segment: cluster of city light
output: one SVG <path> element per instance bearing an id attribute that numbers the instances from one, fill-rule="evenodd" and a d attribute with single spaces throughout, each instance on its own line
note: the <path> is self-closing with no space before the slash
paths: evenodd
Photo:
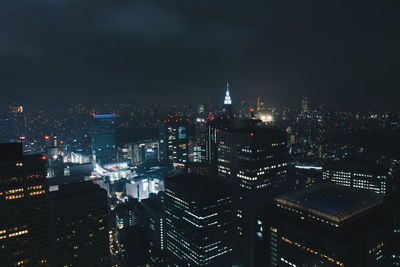
<path id="1" fill-rule="evenodd" d="M 312 249 L 305 246 L 301 244 L 288 239 L 282 236 L 281 239 L 285 242 L 289 244 L 293 245 L 310 253 L 315 255 L 319 255 L 321 258 L 325 258 L 326 259 L 330 262 L 334 263 L 339 266 L 344 266 L 344 264 L 343 263 L 332 258 L 324 254 Z"/>
<path id="2" fill-rule="evenodd" d="M 274 119 L 272 115 L 270 114 L 260 114 L 259 117 L 260 120 L 261 118 L 261 121 L 265 123 L 272 122 Z"/>

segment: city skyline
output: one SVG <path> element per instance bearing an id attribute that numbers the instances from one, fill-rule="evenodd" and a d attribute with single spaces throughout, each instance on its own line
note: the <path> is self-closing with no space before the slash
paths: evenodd
<path id="1" fill-rule="evenodd" d="M 400 67 L 400 38 L 399 1 L 338 2 L 309 0 L 304 1 L 224 0 L 217 1 L 149 0 L 8 0 L 0 6 L 0 208 L 0 266 L 164 267 L 375 267 L 400 266 L 400 81 L 397 77 Z"/>

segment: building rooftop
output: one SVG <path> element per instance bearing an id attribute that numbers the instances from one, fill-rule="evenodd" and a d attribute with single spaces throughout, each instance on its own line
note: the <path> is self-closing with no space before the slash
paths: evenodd
<path id="1" fill-rule="evenodd" d="M 166 189 L 173 189 L 177 193 L 181 195 L 185 195 L 188 199 L 197 200 L 201 200 L 212 201 L 219 197 L 230 193 L 230 187 L 224 183 L 220 182 L 215 179 L 193 173 L 186 174 L 170 177 L 165 179 L 165 185 Z"/>
<path id="2" fill-rule="evenodd" d="M 333 184 L 320 184 L 309 188 L 305 189 L 294 192 L 294 193 L 282 195 L 275 198 L 275 202 L 277 206 L 290 210 L 304 217 L 307 216 L 328 223 L 337 227 L 343 224 L 347 221 L 359 216 L 372 208 L 381 204 L 383 200 L 382 196 L 366 190 L 360 190 L 348 187 L 345 187 Z"/>
<path id="3" fill-rule="evenodd" d="M 115 119 L 115 115 L 113 114 L 97 114 L 92 117 L 95 119 Z"/>
<path id="4" fill-rule="evenodd" d="M 225 132 L 231 133 L 244 134 L 249 134 L 253 133 L 254 135 L 259 134 L 265 134 L 278 133 L 282 134 L 285 133 L 286 135 L 285 131 L 282 130 L 277 128 L 258 127 L 243 127 L 245 128 L 239 127 L 241 128 L 235 128 Z"/>

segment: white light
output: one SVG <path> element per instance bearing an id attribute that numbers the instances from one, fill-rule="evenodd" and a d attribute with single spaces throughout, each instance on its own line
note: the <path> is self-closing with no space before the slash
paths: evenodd
<path id="1" fill-rule="evenodd" d="M 267 122 L 272 122 L 273 120 L 273 116 L 269 114 L 263 114 L 259 116 L 261 117 L 259 118 L 263 121 L 262 122 L 266 123 Z"/>

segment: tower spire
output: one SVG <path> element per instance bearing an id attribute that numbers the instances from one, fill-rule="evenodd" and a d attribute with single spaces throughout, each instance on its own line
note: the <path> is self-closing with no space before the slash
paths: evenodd
<path id="1" fill-rule="evenodd" d="M 227 105 L 231 105 L 232 103 L 229 90 L 229 82 L 227 82 L 226 95 L 225 94 L 224 104 Z"/>

